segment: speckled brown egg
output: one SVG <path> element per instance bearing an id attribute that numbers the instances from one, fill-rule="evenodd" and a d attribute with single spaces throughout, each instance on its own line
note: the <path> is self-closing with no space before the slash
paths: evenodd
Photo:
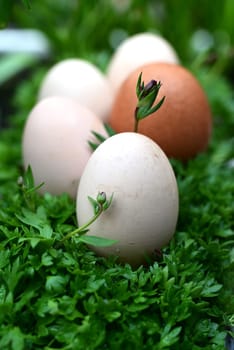
<path id="1" fill-rule="evenodd" d="M 117 132 L 134 131 L 134 112 L 137 104 L 136 89 L 136 84 L 140 73 L 142 72 L 142 80 L 146 84 L 152 80 L 160 81 L 162 85 L 155 103 L 159 102 L 164 95 L 165 97 L 164 102 L 160 109 L 140 122 L 138 132 L 144 134 L 152 139 L 161 147 L 168 157 L 186 160 L 192 158 L 207 148 L 212 130 L 212 118 L 211 111 L 207 97 L 202 87 L 194 75 L 187 69 L 180 65 L 168 63 L 152 63 L 140 67 L 130 74 L 122 84 L 117 94 L 113 105 L 109 122 L 112 128 Z"/>

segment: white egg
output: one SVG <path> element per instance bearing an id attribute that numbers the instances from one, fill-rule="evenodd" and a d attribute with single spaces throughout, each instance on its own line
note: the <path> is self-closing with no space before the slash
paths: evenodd
<path id="1" fill-rule="evenodd" d="M 112 103 L 113 98 L 113 94 L 111 86 L 105 75 L 94 65 L 87 61 L 80 59 L 66 59 L 54 65 L 47 73 L 42 82 L 40 89 L 38 98 L 40 100 L 46 97 L 53 96 L 65 96 L 74 98 L 79 102 L 94 112 L 103 122 L 107 121 Z"/>
<path id="2" fill-rule="evenodd" d="M 139 67 L 145 64 L 153 62 L 158 62 L 179 63 L 179 59 L 174 49 L 168 41 L 162 37 L 152 33 L 146 32 L 133 35 L 121 42 L 121 43 L 112 57 L 107 68 L 107 76 L 113 88 L 114 92 L 116 92 L 122 83 L 127 77 L 129 74 Z"/>
<path id="3" fill-rule="evenodd" d="M 50 192 L 51 194 L 58 195 L 64 193 L 68 193 L 71 197 L 75 198 L 80 177 L 87 162 L 92 153 L 88 141 L 94 141 L 93 130 L 105 136 L 107 136 L 104 126 L 98 117 L 91 111 L 72 99 L 64 97 L 49 97 L 39 102 L 32 110 L 27 119 L 25 125 L 22 142 L 22 150 L 23 162 L 25 169 L 30 165 L 34 176 L 35 185 L 44 184 L 39 190 L 40 193 Z"/>
<path id="4" fill-rule="evenodd" d="M 168 159 L 158 145 L 149 138 L 140 134 L 128 132 L 115 135 L 108 139 L 97 148 L 90 158 L 81 177 L 77 194 L 77 217 L 79 225 L 86 223 L 93 216 L 93 209 L 87 196 L 95 198 L 99 192 L 105 192 L 108 199 L 113 194 L 113 200 L 109 208 L 101 214 L 97 220 L 91 224 L 90 229 L 87 234 L 116 240 L 119 242 L 109 247 L 102 248 L 92 247 L 98 254 L 106 256 L 111 255 L 118 255 L 121 261 L 127 262 L 133 265 L 139 265 L 147 260 L 146 256 L 151 256 L 157 250 L 163 247 L 172 237 L 175 231 L 177 221 L 179 204 L 177 182 L 172 168 Z"/>

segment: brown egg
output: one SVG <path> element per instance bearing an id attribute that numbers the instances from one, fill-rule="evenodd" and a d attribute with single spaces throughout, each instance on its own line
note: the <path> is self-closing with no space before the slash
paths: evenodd
<path id="1" fill-rule="evenodd" d="M 138 131 L 154 140 L 163 150 L 168 157 L 184 160 L 188 160 L 206 149 L 210 138 L 212 126 L 212 119 L 210 107 L 205 93 L 196 78 L 185 68 L 177 64 L 165 63 L 151 63 L 140 67 L 130 74 L 122 84 L 116 96 L 111 113 L 109 122 L 112 128 L 117 132 L 134 131 L 134 112 L 137 104 L 136 89 L 136 84 L 140 73 L 142 72 L 142 80 L 145 85 L 151 80 L 160 81 L 162 85 L 155 103 L 159 102 L 164 95 L 165 99 L 161 108 L 146 118 L 140 121 Z"/>

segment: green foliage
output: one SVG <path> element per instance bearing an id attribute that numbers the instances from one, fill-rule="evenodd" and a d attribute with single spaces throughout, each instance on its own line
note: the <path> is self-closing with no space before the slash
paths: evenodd
<path id="1" fill-rule="evenodd" d="M 0 0 L 0 6 L 1 10 L 0 15 L 0 28 L 3 28 L 7 26 L 12 17 L 13 13 L 13 9 L 16 2 L 15 0 Z M 30 9 L 30 1 L 28 0 L 22 0 L 20 5 L 19 3 L 19 9 L 21 10 L 24 4 L 25 8 Z"/>
<path id="2" fill-rule="evenodd" d="M 137 100 L 138 100 L 134 115 L 135 117 L 135 123 L 134 132 L 137 132 L 138 129 L 138 125 L 141 120 L 147 117 L 155 112 L 160 108 L 164 101 L 165 97 L 165 96 L 155 105 L 153 106 L 154 103 L 157 97 L 159 91 L 161 87 L 161 83 L 160 81 L 158 82 L 154 80 L 149 81 L 145 87 L 144 82 L 142 82 L 142 72 L 141 72 L 138 78 L 136 86 L 136 90 Z"/>
<path id="3" fill-rule="evenodd" d="M 190 44 L 191 34 L 200 29 L 207 30 L 214 39 L 214 44 L 211 49 L 211 53 L 222 54 L 224 39 L 230 53 L 234 40 L 233 21 L 234 5 L 232 0 L 218 1 L 213 1 L 188 0 L 185 7 L 183 0 L 173 1 L 149 0 L 143 3 L 142 0 L 131 0 L 121 1 L 115 0 L 63 1 L 44 0 L 40 1 L 36 0 L 32 2 L 28 1 L 1 0 L 6 10 L 8 20 L 15 22 L 19 27 L 37 28 L 45 32 L 50 41 L 56 60 L 73 56 L 81 56 L 95 62 L 104 69 L 110 54 L 121 40 L 127 36 L 135 33 L 148 30 L 162 34 L 172 43 L 182 60 L 193 60 L 194 56 Z"/>
<path id="4" fill-rule="evenodd" d="M 103 349 L 176 350 L 225 350 L 225 336 L 232 336 L 234 305 L 234 249 L 234 180 L 233 158 L 234 102 L 231 77 L 225 72 L 231 61 L 223 61 L 221 44 L 205 54 L 205 59 L 197 55 L 193 61 L 190 40 L 196 29 L 205 27 L 215 37 L 217 29 L 230 29 L 230 39 L 234 40 L 232 22 L 233 0 L 220 2 L 200 1 L 176 2 L 170 1 L 130 1 L 128 6 L 120 8 L 117 1 L 43 1 L 4 2 L 10 6 L 4 21 L 10 20 L 23 27 L 35 27 L 43 30 L 50 39 L 54 54 L 52 62 L 73 55 L 89 58 L 104 69 L 113 48 L 110 38 L 115 34 L 126 35 L 146 29 L 161 32 L 173 43 L 182 59 L 198 78 L 207 93 L 212 108 L 214 124 L 212 138 L 208 150 L 185 164 L 175 160 L 171 160 L 178 182 L 180 198 L 180 212 L 176 233 L 170 243 L 145 266 L 134 269 L 129 265 L 119 264 L 116 257 L 104 258 L 96 256 L 86 244 L 99 243 L 85 235 L 62 241 L 64 237 L 77 228 L 74 202 L 65 194 L 58 196 L 47 194 L 40 197 L 34 189 L 32 173 L 22 171 L 21 141 L 24 122 L 36 99 L 38 87 L 49 62 L 33 68 L 29 79 L 25 78 L 14 87 L 14 96 L 11 102 L 15 112 L 8 116 L 10 129 L 1 131 L 0 144 L 0 350 L 7 350 Z M 210 53 L 219 53 L 218 58 L 211 66 L 208 60 Z M 93 135 L 101 142 L 101 135 Z"/>

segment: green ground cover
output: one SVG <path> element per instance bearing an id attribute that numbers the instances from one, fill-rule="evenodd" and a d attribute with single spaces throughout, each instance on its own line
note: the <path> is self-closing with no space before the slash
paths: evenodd
<path id="1" fill-rule="evenodd" d="M 45 30 L 53 48 L 53 54 L 48 60 L 37 62 L 23 75 L 12 76 L 1 85 L 1 94 L 6 89 L 10 90 L 9 113 L 5 117 L 9 126 L 0 132 L 0 349 L 20 350 L 25 349 L 72 349 L 76 350 L 119 349 L 224 350 L 229 327 L 234 324 L 234 232 L 234 142 L 233 53 L 232 48 L 234 36 L 232 22 L 234 11 L 232 1 L 215 2 L 187 1 L 170 2 L 152 1 L 126 1 L 126 8 L 121 10 L 113 5 L 118 1 L 77 1 L 72 2 L 43 0 L 29 3 L 31 9 L 27 9 L 28 2 L 16 3 L 10 0 L 11 6 L 5 8 L 3 23 L 13 23 L 22 28 L 33 27 Z M 176 233 L 171 241 L 149 266 L 136 269 L 118 263 L 115 258 L 99 258 L 83 244 L 72 239 L 59 246 L 62 236 L 76 228 L 75 204 L 66 194 L 59 196 L 46 195 L 41 198 L 33 189 L 33 180 L 29 172 L 25 174 L 22 169 L 21 140 L 24 121 L 35 102 L 39 84 L 47 68 L 54 62 L 66 57 L 75 56 L 89 59 L 104 70 L 113 50 L 107 39 L 116 27 L 124 36 L 145 30 L 158 31 L 172 42 L 183 62 L 199 79 L 208 96 L 213 114 L 213 133 L 208 150 L 185 164 L 175 160 L 171 160 L 178 182 L 180 198 L 180 211 Z M 213 39 L 213 46 L 202 52 L 196 52 L 191 43 L 194 33 L 202 27 Z"/>

